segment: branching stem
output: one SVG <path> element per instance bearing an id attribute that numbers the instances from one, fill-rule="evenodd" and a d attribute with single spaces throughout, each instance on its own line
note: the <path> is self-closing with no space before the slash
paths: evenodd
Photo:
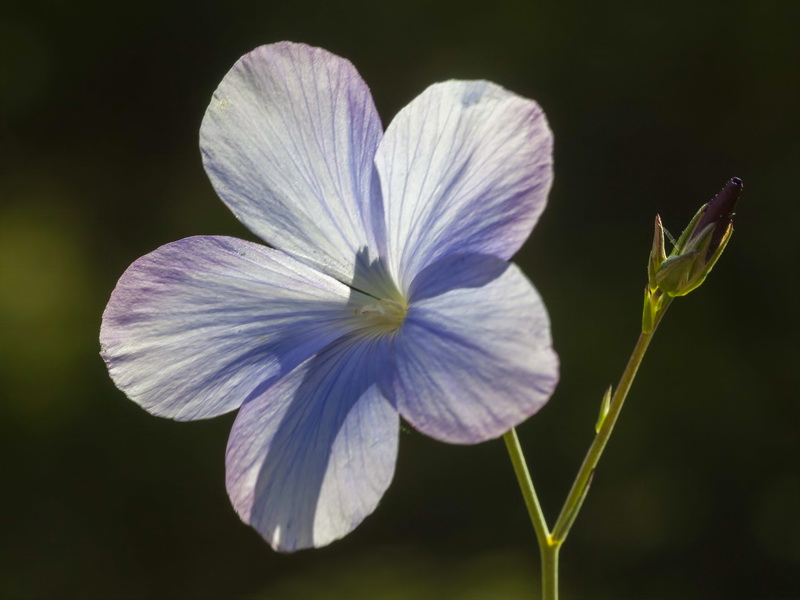
<path id="1" fill-rule="evenodd" d="M 640 335 L 630 358 L 610 401 L 607 413 L 603 419 L 589 448 L 551 533 L 548 527 L 531 479 L 515 429 L 505 434 L 504 439 L 538 540 L 542 566 L 542 600 L 558 600 L 558 561 L 560 547 L 564 542 L 586 496 L 598 463 L 616 423 L 628 393 L 657 327 L 672 300 L 669 296 L 665 297 L 655 317 L 652 329 Z"/>

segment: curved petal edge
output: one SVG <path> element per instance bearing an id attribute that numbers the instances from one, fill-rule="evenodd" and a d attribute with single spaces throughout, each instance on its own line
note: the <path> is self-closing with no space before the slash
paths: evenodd
<path id="1" fill-rule="evenodd" d="M 385 351 L 379 342 L 372 343 L 361 340 L 344 340 L 331 345 L 287 376 L 260 398 L 242 407 L 231 431 L 226 458 L 226 483 L 233 506 L 244 522 L 254 527 L 275 550 L 286 552 L 326 545 L 350 532 L 368 515 L 374 511 L 393 477 L 398 445 L 399 417 L 395 409 L 379 391 L 378 374 Z"/>
<path id="2" fill-rule="evenodd" d="M 405 321 L 395 340 L 394 351 L 397 371 L 390 385 L 401 415 L 422 433 L 445 442 L 471 444 L 498 437 L 536 412 L 548 401 L 558 383 L 558 358 L 552 347 L 548 314 L 541 299 L 533 286 L 515 265 L 509 264 L 503 273 L 481 287 L 458 287 L 454 281 L 450 291 L 423 299 L 410 307 Z M 488 261 L 484 266 L 490 274 L 497 267 Z"/>
<path id="3" fill-rule="evenodd" d="M 215 236 L 197 236 L 168 244 L 135 261 L 121 277 L 103 314 L 100 336 L 101 352 L 114 382 L 127 396 L 151 413 L 180 420 L 209 418 L 235 409 L 332 341 L 352 330 L 348 305 L 351 289 L 276 250 L 234 238 Z"/>
<path id="4" fill-rule="evenodd" d="M 414 276 L 431 263 L 450 254 L 487 254 L 508 260 L 528 237 L 545 206 L 552 181 L 552 135 L 543 111 L 536 102 L 519 96 L 487 81 L 448 81 L 431 86 L 401 111 L 390 124 L 380 144 L 376 158 L 385 208 L 388 255 L 392 258 L 394 270 L 404 288 Z"/>
<path id="5" fill-rule="evenodd" d="M 376 245 L 373 234 L 374 212 L 380 209 L 379 191 L 372 162 L 383 130 L 368 87 L 350 62 L 323 49 L 295 43 L 285 42 L 259 47 L 241 58 L 226 75 L 214 94 L 201 125 L 200 143 L 205 169 L 217 193 L 240 221 L 269 244 L 349 284 L 355 268 L 354 258 L 359 252 Z"/>

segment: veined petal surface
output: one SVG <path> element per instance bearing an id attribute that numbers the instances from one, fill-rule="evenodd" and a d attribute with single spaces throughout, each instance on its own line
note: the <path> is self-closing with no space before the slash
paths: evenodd
<path id="1" fill-rule="evenodd" d="M 537 104 L 487 81 L 449 81 L 431 86 L 402 110 L 389 125 L 376 155 L 376 165 L 380 175 L 386 222 L 387 254 L 403 290 L 424 267 L 451 253 L 469 253 L 486 254 L 508 259 L 516 252 L 528 236 L 545 206 L 552 179 L 552 135 L 543 112 Z"/>
<path id="2" fill-rule="evenodd" d="M 304 548 L 324 546 L 350 532 L 375 509 L 393 476 L 398 444 L 399 418 L 395 408 L 379 391 L 378 378 L 387 354 L 385 338 L 365 338 L 354 336 L 335 342 L 285 377 L 262 396 L 241 407 L 231 432 L 226 456 L 227 488 L 234 507 L 242 519 L 256 529 L 277 550 L 289 552 Z"/>
<path id="3" fill-rule="evenodd" d="M 368 87 L 350 62 L 319 48 L 285 42 L 261 47 L 242 57 L 224 78 L 212 98 L 201 127 L 200 142 L 204 166 L 217 193 L 238 218 L 256 234 L 275 247 L 348 284 L 352 282 L 356 258 L 375 243 L 371 240 L 372 202 L 379 211 L 380 201 L 373 160 L 383 130 Z"/>
<path id="4" fill-rule="evenodd" d="M 475 443 L 498 437 L 536 412 L 550 398 L 558 379 L 558 359 L 552 348 L 548 315 L 538 293 L 517 267 L 494 257 L 484 257 L 457 268 L 453 265 L 446 265 L 452 274 L 449 286 L 442 285 L 440 278 L 426 277 L 427 284 L 435 289 L 430 293 L 424 284 L 416 291 L 403 324 L 396 334 L 393 347 L 396 371 L 390 386 L 400 414 L 422 433 L 443 441 L 455 443 Z M 483 285 L 475 285 L 481 278 L 476 271 L 485 274 Z M 445 269 L 438 274 L 447 277 Z"/>
<path id="5" fill-rule="evenodd" d="M 167 244 L 134 262 L 121 277 L 104 312 L 100 337 L 102 355 L 117 386 L 133 400 L 153 414 L 181 420 L 208 418 L 233 410 L 331 342 L 351 330 L 349 303 L 354 293 L 347 286 L 274 249 L 234 238 L 215 236 L 198 236 Z"/>

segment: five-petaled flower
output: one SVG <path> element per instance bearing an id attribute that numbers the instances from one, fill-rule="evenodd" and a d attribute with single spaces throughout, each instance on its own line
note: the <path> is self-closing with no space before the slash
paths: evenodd
<path id="1" fill-rule="evenodd" d="M 351 63 L 323 50 L 289 42 L 260 47 L 238 61 L 217 88 L 202 123 L 200 141 L 205 169 L 216 191 L 232 212 L 270 247 L 228 237 L 198 236 L 167 244 L 134 262 L 121 277 L 104 312 L 101 333 L 102 355 L 117 386 L 150 413 L 179 420 L 203 419 L 238 409 L 226 452 L 226 485 L 235 510 L 278 551 L 326 545 L 351 531 L 375 508 L 393 477 L 401 416 L 422 433 L 449 443 L 475 443 L 499 436 L 537 411 L 549 398 L 558 380 L 558 359 L 552 348 L 547 312 L 534 287 L 509 259 L 527 238 L 544 207 L 552 178 L 552 136 L 540 106 L 487 81 L 449 81 L 431 86 L 398 114 L 384 133 L 369 90 Z"/>

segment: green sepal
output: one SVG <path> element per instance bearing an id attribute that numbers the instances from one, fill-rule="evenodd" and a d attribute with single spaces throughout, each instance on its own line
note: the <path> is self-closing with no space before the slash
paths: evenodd
<path id="1" fill-rule="evenodd" d="M 721 239 L 719 245 L 708 260 L 706 266 L 706 276 L 711 271 L 727 245 L 733 233 L 733 228 L 732 224 L 729 224 Z"/>
<path id="2" fill-rule="evenodd" d="M 607 416 L 609 411 L 611 398 L 612 394 L 612 387 L 610 384 L 603 397 L 601 404 L 601 408 L 595 428 L 596 433 L 599 433 L 605 420 Z"/>
<path id="3" fill-rule="evenodd" d="M 671 256 L 662 264 L 655 276 L 658 289 L 673 297 L 686 295 L 698 287 L 703 283 L 724 250 L 732 234 L 733 228 L 729 223 L 718 242 L 718 246 L 709 257 L 709 253 L 715 234 L 715 224 L 709 224 L 699 236 L 692 238 L 682 254 Z"/>
<path id="4" fill-rule="evenodd" d="M 699 256 L 699 252 L 695 250 L 685 254 L 677 256 L 672 256 L 664 262 L 655 277 L 659 289 L 670 296 L 679 296 L 687 293 L 686 288 L 695 263 Z"/>
<path id="5" fill-rule="evenodd" d="M 650 333 L 655 329 L 656 319 L 658 314 L 662 307 L 664 295 L 658 290 L 652 290 L 649 284 L 645 287 L 642 321 L 642 333 Z"/>
<path id="6" fill-rule="evenodd" d="M 708 204 L 706 203 L 699 209 L 673 246 L 672 255 L 682 254 L 686 251 L 686 247 L 689 241 L 695 232 L 695 229 L 697 225 L 704 213 Z"/>
<path id="7" fill-rule="evenodd" d="M 648 280 L 650 288 L 654 291 L 657 289 L 656 274 L 666 259 L 664 236 L 665 231 L 662 224 L 660 216 L 656 214 L 655 222 L 654 237 L 648 264 Z"/>

